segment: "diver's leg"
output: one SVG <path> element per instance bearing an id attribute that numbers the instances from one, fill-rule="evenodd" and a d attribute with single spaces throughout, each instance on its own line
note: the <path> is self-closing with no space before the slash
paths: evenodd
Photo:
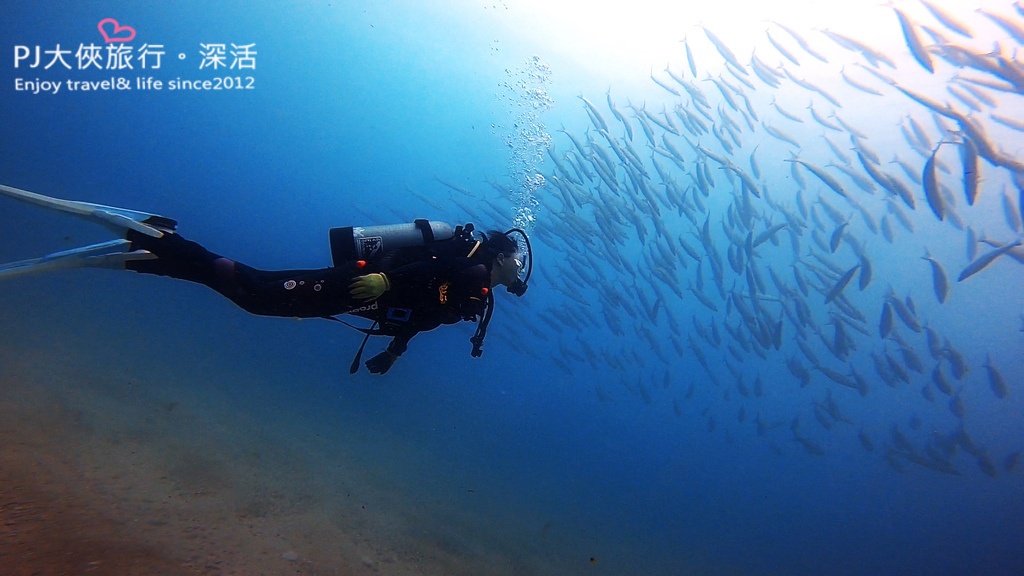
<path id="1" fill-rule="evenodd" d="M 156 238 L 129 229 L 126 235 L 132 250 L 144 250 L 154 255 L 156 259 L 126 263 L 125 268 L 143 273 L 167 276 L 210 285 L 217 277 L 214 262 L 222 257 L 209 251 L 199 244 L 188 240 L 175 233 L 165 233 L 162 237 Z"/>
<path id="2" fill-rule="evenodd" d="M 251 313 L 262 315 L 305 318 L 332 316 L 347 312 L 364 304 L 353 299 L 349 292 L 349 285 L 356 274 L 354 265 L 312 270 L 286 270 L 274 271 L 258 270 L 240 263 L 233 263 L 233 283 L 214 288 Z"/>
<path id="3" fill-rule="evenodd" d="M 314 270 L 265 271 L 256 269 L 211 252 L 199 244 L 185 239 L 174 233 L 167 233 L 158 239 L 131 231 L 127 233 L 133 249 L 145 250 L 157 256 L 155 260 L 126 262 L 125 268 L 142 273 L 162 275 L 204 284 L 220 293 L 248 312 L 259 315 L 293 317 L 319 317 L 336 315 L 359 305 L 350 295 L 348 285 L 357 273 L 354 265 Z"/>

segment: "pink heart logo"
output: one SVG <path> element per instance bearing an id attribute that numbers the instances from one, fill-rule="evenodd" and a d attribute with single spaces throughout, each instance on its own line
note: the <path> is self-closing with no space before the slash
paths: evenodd
<path id="1" fill-rule="evenodd" d="M 127 26 L 121 26 L 114 18 L 105 18 L 98 23 L 98 28 L 106 43 L 119 42 L 129 42 L 135 38 L 136 32 L 134 28 Z M 109 35 L 103 27 L 108 24 L 113 24 L 113 32 Z M 123 32 L 127 32 L 128 36 L 116 36 Z"/>

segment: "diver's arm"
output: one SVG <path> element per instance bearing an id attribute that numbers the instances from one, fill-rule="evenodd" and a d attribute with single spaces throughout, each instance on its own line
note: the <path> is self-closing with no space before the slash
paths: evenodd
<path id="1" fill-rule="evenodd" d="M 388 291 L 393 291 L 398 294 L 397 298 L 405 299 L 424 290 L 441 269 L 436 261 L 414 263 L 394 269 L 385 273 L 379 272 L 354 277 L 349 285 L 350 295 L 357 300 L 370 301 L 375 300 Z"/>
<path id="2" fill-rule="evenodd" d="M 395 336 L 388 346 L 386 350 L 396 357 L 401 356 L 407 349 L 409 340 L 418 332 L 410 332 L 408 333 Z"/>
<path id="3" fill-rule="evenodd" d="M 432 280 L 439 276 L 445 275 L 449 266 L 436 259 L 428 261 L 416 262 L 397 268 L 386 273 L 389 283 L 389 288 L 402 295 L 415 294 L 425 290 Z"/>
<path id="4" fill-rule="evenodd" d="M 366 365 L 371 374 L 383 374 L 387 372 L 402 353 L 406 352 L 408 341 L 417 333 L 414 331 L 408 333 L 397 335 L 383 352 L 366 361 Z"/>

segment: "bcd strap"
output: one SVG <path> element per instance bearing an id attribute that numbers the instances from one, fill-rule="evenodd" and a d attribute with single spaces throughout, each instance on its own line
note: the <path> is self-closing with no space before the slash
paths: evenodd
<path id="1" fill-rule="evenodd" d="M 480 357 L 482 354 L 482 344 L 493 312 L 494 304 L 493 294 L 489 292 L 487 297 L 484 316 L 480 321 L 475 334 L 470 340 L 473 346 L 471 357 Z"/>
<path id="2" fill-rule="evenodd" d="M 350 374 L 354 374 L 358 371 L 362 353 L 368 340 L 371 335 L 385 335 L 386 333 L 381 329 L 377 329 L 378 322 L 374 321 L 370 328 L 362 328 L 351 324 L 338 318 L 329 316 L 323 316 L 322 318 L 338 322 L 365 334 L 364 338 L 350 366 Z"/>
<path id="3" fill-rule="evenodd" d="M 362 348 L 365 348 L 372 332 L 377 324 L 376 322 L 367 330 L 353 326 L 342 320 L 328 316 L 324 317 L 340 322 L 367 334 L 366 336 L 362 337 L 362 342 L 355 353 L 355 358 L 352 359 L 352 365 L 348 367 L 348 374 L 354 374 L 359 371 L 359 361 L 362 357 Z"/>
<path id="4" fill-rule="evenodd" d="M 341 323 L 368 336 L 371 335 L 377 336 L 378 335 L 393 335 L 382 329 L 374 329 L 379 323 L 375 321 L 370 328 L 364 328 L 356 326 L 338 318 L 329 316 L 322 316 L 321 318 Z"/>
<path id="5" fill-rule="evenodd" d="M 424 219 L 414 219 L 414 224 L 421 232 L 423 239 L 424 245 L 431 245 L 435 240 L 433 231 L 428 220 Z"/>
<path id="6" fill-rule="evenodd" d="M 336 267 L 342 267 L 348 261 L 358 258 L 354 251 L 354 239 L 352 226 L 342 228 L 331 228 L 329 231 L 329 244 L 332 256 L 333 264 Z"/>
<path id="7" fill-rule="evenodd" d="M 368 330 L 365 335 L 363 341 L 358 349 L 356 354 L 350 367 L 350 374 L 354 374 L 358 371 L 362 353 L 370 335 L 370 331 Z"/>

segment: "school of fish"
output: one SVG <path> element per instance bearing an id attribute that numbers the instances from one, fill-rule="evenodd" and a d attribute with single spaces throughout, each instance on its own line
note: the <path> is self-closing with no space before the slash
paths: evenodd
<path id="1" fill-rule="evenodd" d="M 956 296 L 970 297 L 971 283 L 998 267 L 1013 267 L 1014 279 L 1021 280 L 1024 159 L 1002 148 L 993 133 L 1024 135 L 1024 121 L 1000 110 L 1024 103 L 1024 63 L 1016 54 L 1024 45 L 1024 8 L 1019 1 L 1002 13 L 978 11 L 957 15 L 925 0 L 887 8 L 914 63 L 932 78 L 942 77 L 942 92 L 912 86 L 894 58 L 853 37 L 827 29 L 807 34 L 773 21 L 746 61 L 709 28 L 681 40 L 679 62 L 650 72 L 668 104 L 616 103 L 611 90 L 602 98 L 578 97 L 591 126 L 581 133 L 566 131 L 546 150 L 553 167 L 547 174 L 534 235 L 559 256 L 539 265 L 540 277 L 565 299 L 541 312 L 513 306 L 511 325 L 531 331 L 569 380 L 585 365 L 615 382 L 595 385 L 599 399 L 617 402 L 617 386 L 648 405 L 668 403 L 680 418 L 697 410 L 711 432 L 732 417 L 780 453 L 788 444 L 820 457 L 844 434 L 900 473 L 916 467 L 944 474 L 962 475 L 970 462 L 991 478 L 1017 469 L 1020 450 L 993 451 L 973 438 L 971 405 L 965 392 L 986 387 L 989 401 L 1004 402 L 1022 390 L 1003 376 L 990 355 L 971 359 L 957 347 L 957 333 L 941 333 L 919 311 L 921 298 L 934 298 L 938 307 Z M 906 109 L 893 137 L 871 134 L 846 121 L 838 91 L 801 74 L 801 61 L 829 66 L 827 46 L 852 58 L 832 74 L 858 102 Z M 956 241 L 966 247 L 963 260 L 940 259 L 935 249 L 910 249 L 908 240 L 925 225 L 941 226 L 942 242 Z M 910 395 L 925 402 L 909 412 L 896 410 L 887 428 L 859 417 L 858 403 L 881 396 L 891 405 L 909 404 Z M 455 192 L 452 199 L 463 211 L 499 222 L 506 207 L 497 200 L 474 206 L 470 190 L 442 181 Z M 1005 224 L 978 230 L 964 222 L 978 204 L 999 202 Z M 798 391 L 809 399 L 785 415 L 758 407 L 762 398 L 776 401 Z M 704 67 L 695 55 L 697 43 L 707 41 L 720 58 Z M 992 50 L 978 50 L 973 28 L 999 29 L 1000 37 L 984 39 Z M 898 261 L 900 278 L 875 275 L 880 258 Z M 522 354 L 539 354 L 513 337 L 504 341 Z M 680 362 L 696 362 L 704 372 L 679 373 Z M 600 348 L 580 333 L 606 335 Z"/>

